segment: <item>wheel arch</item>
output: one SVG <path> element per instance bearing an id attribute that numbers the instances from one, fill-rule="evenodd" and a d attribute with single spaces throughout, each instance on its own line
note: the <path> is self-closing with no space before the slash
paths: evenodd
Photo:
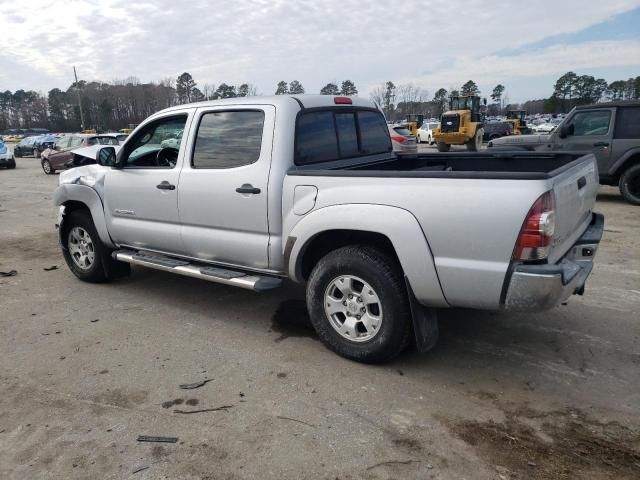
<path id="1" fill-rule="evenodd" d="M 90 187 L 84 185 L 72 184 L 62 184 L 54 191 L 54 204 L 64 208 L 60 221 L 59 231 L 61 236 L 61 243 L 64 247 L 63 235 L 65 228 L 65 216 L 74 211 L 85 210 L 89 212 L 102 243 L 109 248 L 116 248 L 109 235 L 106 223 L 103 204 L 97 192 Z"/>
<path id="2" fill-rule="evenodd" d="M 629 150 L 611 166 L 608 173 L 614 177 L 616 181 L 620 178 L 625 171 L 630 167 L 637 164 L 640 164 L 640 146 Z"/>
<path id="3" fill-rule="evenodd" d="M 430 247 L 417 219 L 409 212 L 401 208 L 382 205 L 354 204 L 329 206 L 312 212 L 297 223 L 290 232 L 285 247 L 285 260 L 290 278 L 299 283 L 305 283 L 308 276 L 318 260 L 331 251 L 344 246 L 358 244 L 373 246 L 385 251 L 397 259 L 418 300 L 425 305 L 446 307 L 447 304 L 440 285 Z"/>

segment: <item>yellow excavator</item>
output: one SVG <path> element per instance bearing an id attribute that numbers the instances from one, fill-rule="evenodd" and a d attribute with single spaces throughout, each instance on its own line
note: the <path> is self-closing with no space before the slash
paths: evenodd
<path id="1" fill-rule="evenodd" d="M 506 121 L 512 124 L 513 128 L 513 134 L 515 135 L 528 134 L 532 133 L 530 128 L 527 126 L 525 118 L 527 114 L 527 112 L 523 110 L 509 110 L 506 114 Z"/>
<path id="2" fill-rule="evenodd" d="M 440 127 L 435 129 L 433 133 L 433 137 L 437 144 L 438 151 L 442 152 L 446 152 L 450 150 L 451 145 L 466 145 L 467 150 L 472 151 L 478 151 L 481 145 L 484 132 L 480 107 L 480 96 L 454 96 L 450 97 L 450 109 L 443 114 L 441 118 Z"/>
<path id="3" fill-rule="evenodd" d="M 413 136 L 417 136 L 417 131 L 422 125 L 424 121 L 424 115 L 420 114 L 407 114 L 405 120 L 406 121 L 402 123 L 407 126 Z"/>

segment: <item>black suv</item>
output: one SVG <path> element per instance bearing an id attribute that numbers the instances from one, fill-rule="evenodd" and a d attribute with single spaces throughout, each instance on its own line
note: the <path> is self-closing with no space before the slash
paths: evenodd
<path id="1" fill-rule="evenodd" d="M 490 141 L 487 148 L 509 150 L 550 151 L 590 151 L 596 156 L 598 165 L 600 184 L 607 185 L 618 185 L 622 195 L 627 201 L 635 205 L 640 205 L 640 101 L 623 101 L 581 106 L 574 108 L 550 135 L 525 135 L 505 137 Z"/>

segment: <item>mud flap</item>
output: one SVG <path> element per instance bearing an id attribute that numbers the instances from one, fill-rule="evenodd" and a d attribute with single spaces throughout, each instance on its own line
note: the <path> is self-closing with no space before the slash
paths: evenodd
<path id="1" fill-rule="evenodd" d="M 417 350 L 420 352 L 426 352 L 432 349 L 437 343 L 439 333 L 436 309 L 423 306 L 416 299 L 408 279 L 405 276 L 405 281 L 409 298 Z"/>

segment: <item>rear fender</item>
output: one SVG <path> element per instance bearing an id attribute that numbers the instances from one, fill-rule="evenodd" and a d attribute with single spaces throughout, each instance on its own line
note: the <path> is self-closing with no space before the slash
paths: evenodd
<path id="1" fill-rule="evenodd" d="M 626 166 L 627 162 L 631 157 L 638 156 L 640 157 L 640 147 L 638 148 L 633 148 L 626 151 L 624 155 L 623 155 L 611 165 L 607 173 L 611 175 L 621 175 L 626 167 L 636 163 L 640 163 L 640 159 L 636 162 L 632 161 Z"/>
<path id="2" fill-rule="evenodd" d="M 295 225 L 289 234 L 285 254 L 288 259 L 288 271 L 290 278 L 303 284 L 302 261 L 306 248 L 317 235 L 334 230 L 353 230 L 376 233 L 386 236 L 391 242 L 406 277 L 417 299 L 421 304 L 436 307 L 448 307 L 440 285 L 430 247 L 418 221 L 409 211 L 400 208 L 381 205 L 355 204 L 347 204 L 324 207 L 307 215 Z"/>
<path id="3" fill-rule="evenodd" d="M 54 191 L 54 204 L 58 206 L 63 206 L 68 202 L 72 201 L 82 203 L 89 209 L 96 229 L 102 243 L 109 248 L 116 248 L 109 235 L 107 228 L 102 201 L 96 191 L 89 186 L 76 184 L 62 184 Z M 64 220 L 64 214 L 60 222 L 60 232 L 62 232 L 62 223 Z"/>

